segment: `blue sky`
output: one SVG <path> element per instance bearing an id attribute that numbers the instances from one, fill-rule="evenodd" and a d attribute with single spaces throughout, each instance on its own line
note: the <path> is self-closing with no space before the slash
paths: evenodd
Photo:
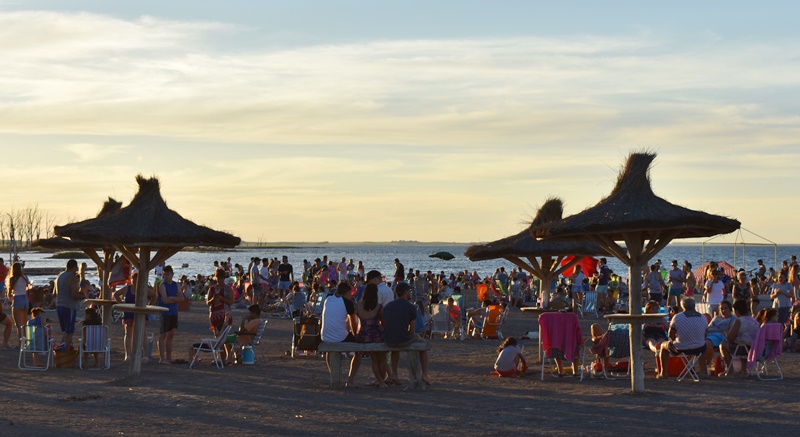
<path id="1" fill-rule="evenodd" d="M 638 2 L 494 2 L 464 1 L 188 2 L 0 1 L 0 148 L 14 166 L 0 176 L 3 186 L 25 186 L 6 195 L 3 210 L 35 203 L 63 219 L 91 217 L 108 194 L 127 202 L 133 194 L 135 173 L 158 174 L 169 205 L 195 221 L 233 232 L 247 240 L 282 241 L 440 240 L 485 242 L 517 232 L 550 194 L 564 198 L 568 215 L 593 205 L 611 190 L 619 166 L 629 151 L 644 148 L 660 153 L 651 177 L 656 193 L 677 204 L 738 218 L 745 227 L 780 243 L 800 243 L 795 225 L 799 124 L 800 49 L 794 3 L 675 2 L 649 5 Z"/>

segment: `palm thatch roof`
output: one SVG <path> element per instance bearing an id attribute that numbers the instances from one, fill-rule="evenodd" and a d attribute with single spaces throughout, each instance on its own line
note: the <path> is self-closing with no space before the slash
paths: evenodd
<path id="1" fill-rule="evenodd" d="M 39 239 L 33 242 L 32 246 L 50 249 L 80 249 L 97 248 L 105 245 L 100 244 L 77 240 L 72 240 L 59 237 L 52 237 L 54 238 Z M 97 218 L 113 214 L 120 210 L 122 207 L 122 203 L 109 196 L 96 216 Z"/>
<path id="2" fill-rule="evenodd" d="M 530 226 L 525 230 L 515 235 L 481 245 L 474 245 L 467 248 L 465 255 L 472 261 L 479 261 L 500 258 L 574 255 L 578 256 L 585 255 L 589 256 L 607 254 L 597 243 L 582 241 L 540 241 L 531 236 L 531 229 L 561 220 L 563 212 L 563 203 L 559 198 L 551 197 L 539 209 Z"/>
<path id="3" fill-rule="evenodd" d="M 537 238 L 561 240 L 579 238 L 585 238 L 589 235 L 601 236 L 610 240 L 624 240 L 624 234 L 634 232 L 652 233 L 668 231 L 676 238 L 705 237 L 733 232 L 741 226 L 738 220 L 694 210 L 675 205 L 659 197 L 653 193 L 649 176 L 650 166 L 656 156 L 653 152 L 631 153 L 619 176 L 616 185 L 611 194 L 592 207 L 560 221 L 531 228 L 531 234 Z"/>
<path id="4" fill-rule="evenodd" d="M 175 246 L 199 246 L 234 247 L 241 242 L 240 238 L 193 223 L 169 208 L 160 193 L 159 180 L 154 177 L 149 179 L 140 175 L 135 178 L 140 188 L 129 205 L 113 213 L 92 219 L 55 227 L 55 235 L 77 241 L 136 246 L 168 247 Z"/>

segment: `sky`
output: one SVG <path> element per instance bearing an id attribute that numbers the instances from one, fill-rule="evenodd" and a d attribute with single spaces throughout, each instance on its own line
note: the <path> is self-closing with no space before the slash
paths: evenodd
<path id="1" fill-rule="evenodd" d="M 795 24 L 800 8 L 797 2 L 667 2 L 421 1 L 141 1 L 133 2 L 0 0 L 0 152 L 3 159 L 1 213 L 34 205 L 56 217 L 56 225 L 94 216 L 109 195 L 127 204 L 136 192 L 135 175 L 158 176 L 166 203 L 189 220 L 257 242 L 381 241 L 404 240 L 467 242 L 489 241 L 522 231 L 548 196 L 563 198 L 566 216 L 590 207 L 611 192 L 620 166 L 631 151 L 648 150 L 659 154 L 651 171 L 654 193 L 676 204 L 738 219 L 746 230 L 780 244 L 799 243 L 797 179 L 800 158 L 800 28 Z M 747 233 L 746 242 L 763 242 Z"/>

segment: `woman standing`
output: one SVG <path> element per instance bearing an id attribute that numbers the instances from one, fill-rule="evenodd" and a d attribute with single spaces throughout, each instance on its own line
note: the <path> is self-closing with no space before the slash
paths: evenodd
<path id="1" fill-rule="evenodd" d="M 219 335 L 224 327 L 228 314 L 228 308 L 234 301 L 232 292 L 229 286 L 225 283 L 226 275 L 225 270 L 220 268 L 216 272 L 216 283 L 209 288 L 206 299 L 206 302 L 209 307 L 209 314 L 210 328 L 216 337 Z M 231 319 L 228 324 L 232 323 Z"/>
<path id="2" fill-rule="evenodd" d="M 384 341 L 383 336 L 383 307 L 378 302 L 378 285 L 369 282 L 365 287 L 363 299 L 357 304 L 356 311 L 360 321 L 360 329 L 356 337 L 357 343 L 381 343 Z M 373 373 L 376 379 L 376 385 L 378 389 L 383 389 L 387 388 L 384 378 L 386 375 L 387 369 L 386 354 L 381 352 L 370 352 Z"/>
<path id="3" fill-rule="evenodd" d="M 749 308 L 752 297 L 752 292 L 750 284 L 747 280 L 747 274 L 743 271 L 738 271 L 736 281 L 733 285 L 732 294 L 734 302 L 740 300 L 745 301 Z"/>
<path id="4" fill-rule="evenodd" d="M 22 273 L 22 265 L 18 262 L 13 262 L 11 270 L 11 274 L 8 280 L 7 288 L 8 292 L 8 298 L 12 303 L 12 317 L 16 326 L 17 332 L 17 338 L 22 338 L 22 326 L 26 324 L 27 320 L 28 305 L 27 290 L 30 282 L 26 276 Z"/>

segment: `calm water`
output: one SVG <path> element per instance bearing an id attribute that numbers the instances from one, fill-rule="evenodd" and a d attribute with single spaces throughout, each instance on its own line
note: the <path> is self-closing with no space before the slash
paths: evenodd
<path id="1" fill-rule="evenodd" d="M 177 275 L 211 274 L 214 260 L 226 260 L 229 256 L 232 262 L 247 266 L 251 257 L 280 257 L 285 254 L 298 272 L 304 259 L 313 260 L 324 255 L 336 262 L 343 257 L 363 262 L 367 271 L 375 268 L 390 277 L 394 271 L 393 260 L 398 257 L 405 267 L 434 272 L 444 271 L 448 273 L 466 270 L 476 270 L 482 277 L 494 273 L 495 269 L 502 266 L 509 272 L 515 266 L 504 259 L 476 262 L 470 262 L 463 254 L 468 245 L 418 246 L 402 246 L 354 245 L 344 246 L 307 247 L 288 249 L 239 249 L 217 252 L 195 252 L 189 251 L 178 253 L 168 261 L 175 269 Z M 767 267 L 779 267 L 781 262 L 800 252 L 800 246 L 782 245 L 777 246 L 777 266 L 774 247 L 770 246 L 747 246 L 743 257 L 742 246 L 738 246 L 734 263 L 734 247 L 730 245 L 706 245 L 705 250 L 705 261 L 727 261 L 737 267 L 745 267 L 748 271 L 755 268 L 757 259 L 763 259 Z M 672 259 L 676 259 L 682 264 L 683 260 L 689 260 L 695 268 L 701 265 L 702 245 L 675 244 L 667 247 L 655 257 L 668 265 Z M 50 253 L 24 252 L 19 254 L 29 267 L 41 267 L 64 266 L 67 260 L 50 258 Z M 610 269 L 627 277 L 627 267 L 614 258 L 608 258 Z M 438 251 L 447 251 L 455 255 L 455 259 L 446 261 L 427 256 Z M 55 277 L 50 276 L 30 276 L 35 284 L 43 284 Z M 92 273 L 88 278 L 97 282 L 97 275 Z M 93 267 L 92 262 L 88 259 L 83 261 Z M 183 264 L 189 264 L 184 269 Z"/>

